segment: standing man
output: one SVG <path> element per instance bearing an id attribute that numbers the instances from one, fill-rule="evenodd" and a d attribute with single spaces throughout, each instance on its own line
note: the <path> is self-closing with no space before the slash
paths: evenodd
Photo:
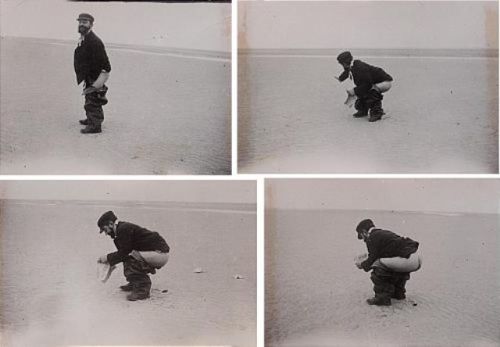
<path id="1" fill-rule="evenodd" d="M 74 67 L 78 85 L 84 81 L 84 87 L 85 103 L 84 107 L 87 118 L 79 121 L 83 125 L 87 126 L 80 132 L 84 134 L 97 133 L 101 133 L 101 125 L 104 119 L 104 115 L 102 106 L 107 104 L 106 94 L 108 89 L 105 83 L 109 77 L 111 67 L 102 41 L 92 30 L 94 18 L 91 14 L 83 13 L 78 16 L 78 31 L 81 35 L 76 49 L 74 53 Z"/>
<path id="2" fill-rule="evenodd" d="M 147 299 L 150 295 L 151 281 L 148 274 L 153 274 L 167 263 L 170 249 L 164 238 L 157 233 L 131 223 L 125 222 L 120 222 L 116 223 L 117 219 L 116 215 L 112 211 L 108 211 L 99 218 L 97 224 L 101 233 L 103 232 L 114 240 L 117 251 L 100 257 L 98 263 L 106 263 L 112 266 L 117 264 L 123 261 L 124 272 L 124 276 L 129 283 L 120 287 L 123 291 L 132 292 L 126 297 L 130 301 L 134 301 Z"/>
<path id="3" fill-rule="evenodd" d="M 339 63 L 344 69 L 343 73 L 335 78 L 341 82 L 352 77 L 355 87 L 346 91 L 349 97 L 356 97 L 355 108 L 359 111 L 352 116 L 358 118 L 367 116 L 369 110 L 370 114 L 369 121 L 374 122 L 381 119 L 384 114 L 385 114 L 382 107 L 383 93 L 390 90 L 393 78 L 382 69 L 368 64 L 359 60 L 354 60 L 352 55 L 348 50 L 338 55 L 337 59 Z"/>
<path id="4" fill-rule="evenodd" d="M 410 272 L 418 270 L 421 264 L 420 259 L 416 254 L 419 243 L 409 238 L 402 237 L 390 231 L 376 228 L 371 219 L 365 219 L 359 223 L 356 229 L 359 239 L 365 241 L 368 251 L 368 257 L 363 261 L 359 260 L 355 263 L 357 267 L 367 272 L 372 270 L 371 279 L 374 285 L 373 289 L 375 293 L 375 297 L 367 300 L 368 304 L 372 305 L 387 306 L 391 306 L 391 298 L 402 300 L 406 298 L 405 294 L 406 290 L 405 287 L 406 283 L 410 278 Z M 398 266 L 393 266 L 394 262 L 399 262 Z M 391 260 L 386 258 L 395 258 Z"/>

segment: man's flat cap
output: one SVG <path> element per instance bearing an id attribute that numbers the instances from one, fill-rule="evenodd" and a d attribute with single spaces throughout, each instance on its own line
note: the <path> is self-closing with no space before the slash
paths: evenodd
<path id="1" fill-rule="evenodd" d="M 109 223 L 111 220 L 111 222 L 115 222 L 117 219 L 117 218 L 113 211 L 107 211 L 98 219 L 97 224 L 100 230 L 100 234 L 103 230 L 103 227 Z"/>
<path id="2" fill-rule="evenodd" d="M 352 62 L 353 58 L 352 54 L 348 51 L 347 51 L 340 53 L 337 57 L 338 62 L 342 64 L 343 63 L 348 63 L 350 64 Z"/>
<path id="3" fill-rule="evenodd" d="M 360 233 L 371 228 L 375 226 L 372 220 L 370 219 L 365 219 L 361 221 L 356 228 L 356 232 L 358 233 L 358 239 L 362 239 Z"/>
<path id="4" fill-rule="evenodd" d="M 93 23 L 94 21 L 94 17 L 91 15 L 87 13 L 81 13 L 78 17 L 77 19 L 78 21 L 83 20 L 88 20 Z"/>

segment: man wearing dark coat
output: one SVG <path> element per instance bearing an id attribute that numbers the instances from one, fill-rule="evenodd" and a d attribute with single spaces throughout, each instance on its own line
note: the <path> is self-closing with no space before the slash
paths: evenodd
<path id="1" fill-rule="evenodd" d="M 155 274 L 157 269 L 161 268 L 168 262 L 170 249 L 164 238 L 158 233 L 128 222 L 117 222 L 117 217 L 112 211 L 108 211 L 99 218 L 97 224 L 101 233 L 103 232 L 114 240 L 117 251 L 104 255 L 99 258 L 98 262 L 113 266 L 121 262 L 123 263 L 124 271 L 124 275 L 128 283 L 120 287 L 123 291 L 132 292 L 126 297 L 130 301 L 144 300 L 150 297 L 151 281 L 148 274 Z"/>
<path id="2" fill-rule="evenodd" d="M 102 106 L 106 105 L 108 101 L 106 95 L 108 88 L 105 83 L 109 77 L 111 68 L 107 54 L 103 43 L 99 37 L 92 31 L 94 21 L 94 17 L 86 13 L 81 13 L 77 19 L 79 23 L 78 30 L 81 35 L 77 46 L 74 53 L 74 67 L 78 86 L 84 81 L 84 87 L 85 103 L 84 107 L 87 118 L 79 121 L 81 124 L 87 126 L 80 131 L 85 134 L 96 133 L 101 133 L 101 125 L 104 119 L 104 115 Z"/>
<path id="3" fill-rule="evenodd" d="M 416 253 L 419 246 L 419 243 L 409 238 L 400 236 L 390 231 L 376 228 L 371 219 L 365 219 L 359 223 L 356 229 L 359 239 L 365 241 L 368 251 L 368 257 L 363 261 L 358 261 L 356 264 L 359 269 L 363 269 L 366 272 L 372 270 L 371 279 L 374 285 L 373 289 L 375 293 L 375 297 L 367 300 L 367 304 L 387 306 L 391 305 L 391 298 L 401 300 L 406 298 L 406 291 L 405 287 L 406 283 L 410 278 L 410 272 L 404 272 L 394 271 L 380 263 L 379 259 L 384 258 L 388 258 L 399 257 L 408 259 L 412 254 Z"/>
<path id="4" fill-rule="evenodd" d="M 357 111 L 353 116 L 357 118 L 367 116 L 370 111 L 369 121 L 374 122 L 381 119 L 384 114 L 385 114 L 382 107 L 383 93 L 390 89 L 393 78 L 382 69 L 368 64 L 360 60 L 353 60 L 353 55 L 347 51 L 338 55 L 337 60 L 343 66 L 344 70 L 340 76 L 336 78 L 341 82 L 349 78 L 353 80 L 355 87 L 346 91 L 350 97 L 356 97 L 355 107 Z"/>

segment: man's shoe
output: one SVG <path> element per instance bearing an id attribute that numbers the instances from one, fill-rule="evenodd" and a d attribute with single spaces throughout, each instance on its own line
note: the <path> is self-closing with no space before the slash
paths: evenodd
<path id="1" fill-rule="evenodd" d="M 354 114 L 353 115 L 354 118 L 359 118 L 363 117 L 368 116 L 368 113 L 366 112 L 358 111 Z"/>
<path id="2" fill-rule="evenodd" d="M 79 123 L 82 125 L 89 125 L 89 120 L 87 119 L 83 119 L 78 121 L 80 122 Z"/>
<path id="3" fill-rule="evenodd" d="M 127 295 L 127 300 L 132 301 L 144 300 L 149 298 L 150 297 L 149 293 L 140 293 L 132 292 L 131 294 Z"/>
<path id="4" fill-rule="evenodd" d="M 377 121 L 381 119 L 384 114 L 385 116 L 385 112 L 382 111 L 382 112 L 375 114 L 370 114 L 369 122 L 373 122 Z"/>
<path id="5" fill-rule="evenodd" d="M 120 289 L 123 291 L 127 292 L 131 292 L 133 290 L 133 286 L 132 283 L 128 283 L 128 284 L 120 286 Z"/>
<path id="6" fill-rule="evenodd" d="M 389 306 L 391 305 L 391 301 L 390 298 L 385 298 L 376 297 L 368 299 L 365 301 L 370 305 L 385 306 Z"/>
<path id="7" fill-rule="evenodd" d="M 84 134 L 88 134 L 101 133 L 101 127 L 99 126 L 95 126 L 87 125 L 86 128 L 82 129 L 81 128 L 81 133 Z"/>
<path id="8" fill-rule="evenodd" d="M 397 300 L 402 300 L 406 299 L 406 295 L 403 293 L 395 293 L 390 297 Z"/>
<path id="9" fill-rule="evenodd" d="M 369 118 L 369 122 L 374 122 L 380 120 L 382 117 L 382 115 L 371 115 Z"/>

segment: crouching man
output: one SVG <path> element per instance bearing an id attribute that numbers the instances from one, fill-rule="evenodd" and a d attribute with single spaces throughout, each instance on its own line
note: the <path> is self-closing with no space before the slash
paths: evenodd
<path id="1" fill-rule="evenodd" d="M 345 69 L 340 76 L 335 78 L 340 82 L 350 78 L 354 81 L 355 87 L 351 89 L 347 90 L 348 96 L 348 100 L 355 99 L 355 107 L 358 111 L 353 115 L 355 118 L 366 117 L 370 111 L 369 121 L 374 122 L 380 120 L 385 113 L 382 107 L 383 94 L 391 88 L 392 84 L 393 78 L 381 68 L 370 65 L 360 60 L 353 60 L 352 54 L 348 51 L 338 54 L 337 61 Z"/>
<path id="2" fill-rule="evenodd" d="M 387 306 L 391 305 L 391 299 L 402 300 L 406 298 L 406 283 L 410 278 L 410 272 L 417 271 L 421 266 L 421 259 L 417 253 L 419 243 L 409 238 L 402 237 L 390 231 L 376 228 L 372 220 L 366 219 L 358 224 L 356 231 L 358 235 L 358 239 L 363 240 L 367 245 L 368 255 L 364 257 L 358 257 L 356 264 L 357 267 L 367 272 L 372 270 L 371 279 L 374 285 L 373 289 L 375 293 L 374 298 L 368 299 L 367 303 L 371 305 L 376 305 Z"/>
<path id="3" fill-rule="evenodd" d="M 130 301 L 143 300 L 150 297 L 151 281 L 148 274 L 153 274 L 167 263 L 170 249 L 164 238 L 157 233 L 131 223 L 125 222 L 117 222 L 117 217 L 112 211 L 108 211 L 101 216 L 97 223 L 101 233 L 103 232 L 114 240 L 117 251 L 100 257 L 98 262 L 113 265 L 123 262 L 124 274 L 128 284 L 119 287 L 125 291 L 132 292 L 126 297 Z"/>

